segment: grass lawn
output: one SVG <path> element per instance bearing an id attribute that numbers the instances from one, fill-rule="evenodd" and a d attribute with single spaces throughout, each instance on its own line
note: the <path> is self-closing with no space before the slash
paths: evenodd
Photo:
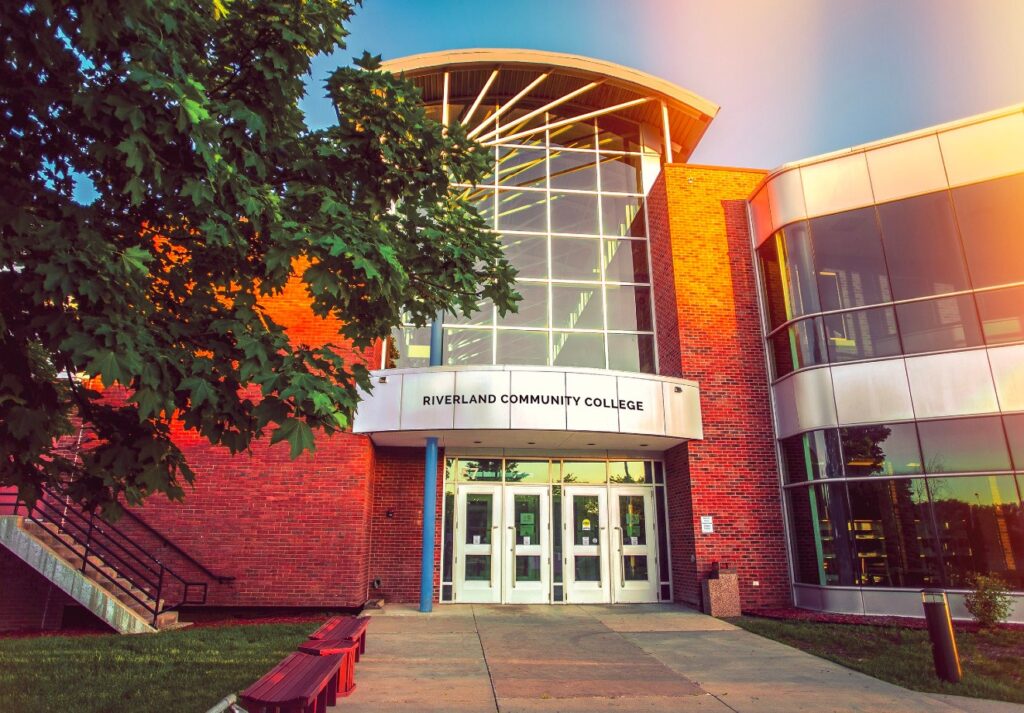
<path id="1" fill-rule="evenodd" d="M 52 636 L 33 638 L 0 638 L 0 710 L 9 713 L 33 711 L 131 712 L 157 711 L 204 712 L 229 693 L 240 691 L 265 673 L 318 626 L 322 621 L 313 622 L 232 626 L 213 628 L 193 628 L 150 635 Z"/>
<path id="2" fill-rule="evenodd" d="M 962 682 L 955 685 L 942 682 L 935 676 L 931 648 L 926 631 L 899 627 L 856 625 L 784 620 L 745 616 L 728 621 L 749 631 L 833 661 L 883 680 L 916 690 L 1024 703 L 1024 631 L 1002 629 L 977 633 L 958 630 L 956 634 L 964 676 Z"/>

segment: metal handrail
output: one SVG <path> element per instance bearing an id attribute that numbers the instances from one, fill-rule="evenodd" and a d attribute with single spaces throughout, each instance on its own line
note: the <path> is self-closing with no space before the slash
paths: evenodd
<path id="1" fill-rule="evenodd" d="M 190 589 L 201 588 L 202 596 L 200 601 L 191 603 L 205 604 L 208 592 L 208 583 L 187 580 L 144 549 L 118 528 L 92 513 L 87 515 L 67 500 L 44 488 L 42 495 L 31 507 L 23 503 L 12 493 L 0 495 L 0 505 L 13 506 L 14 515 L 24 509 L 26 518 L 36 523 L 62 544 L 82 557 L 81 571 L 85 573 L 91 563 L 94 570 L 151 614 L 154 625 L 160 613 L 189 602 Z M 170 607 L 162 600 L 168 576 L 177 581 L 182 589 L 181 600 Z M 115 572 L 113 576 L 102 567 L 90 562 L 90 558 L 97 558 L 105 567 Z M 133 589 L 144 594 L 149 600 L 140 597 Z M 124 543 L 131 545 L 138 552 L 132 552 Z M 204 572 L 210 572 L 200 565 Z M 122 583 L 123 578 L 129 586 Z"/>
<path id="2" fill-rule="evenodd" d="M 216 580 L 220 583 L 227 583 L 235 580 L 234 576 L 218 574 L 197 560 L 178 545 L 153 527 L 134 511 L 129 509 L 125 509 L 124 513 L 149 532 L 159 539 L 161 543 L 171 548 L 208 576 Z"/>

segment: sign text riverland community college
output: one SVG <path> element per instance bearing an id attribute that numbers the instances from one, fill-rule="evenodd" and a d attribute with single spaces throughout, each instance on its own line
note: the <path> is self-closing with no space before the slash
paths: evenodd
<path id="1" fill-rule="evenodd" d="M 468 394 L 423 395 L 423 406 L 490 404 L 517 404 L 596 407 L 632 411 L 644 411 L 644 401 L 590 396 L 556 395 L 548 394 Z"/>

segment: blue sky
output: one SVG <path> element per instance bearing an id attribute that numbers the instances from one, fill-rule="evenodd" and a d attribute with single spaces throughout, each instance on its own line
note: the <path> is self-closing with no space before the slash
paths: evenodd
<path id="1" fill-rule="evenodd" d="M 309 95 L 304 103 L 311 125 L 322 126 L 333 115 L 321 85 L 327 72 L 366 49 L 387 59 L 428 51 L 474 47 L 521 47 L 582 54 L 634 67 L 676 83 L 722 106 L 691 162 L 769 168 L 787 162 L 1024 101 L 1024 0 L 531 0 L 504 3 L 460 0 L 368 0 L 351 24 L 347 51 L 316 59 Z"/>

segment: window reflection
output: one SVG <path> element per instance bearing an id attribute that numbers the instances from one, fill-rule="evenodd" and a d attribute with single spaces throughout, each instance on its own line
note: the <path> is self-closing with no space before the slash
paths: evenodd
<path id="1" fill-rule="evenodd" d="M 626 193 L 642 193 L 641 165 L 639 156 L 631 155 L 601 154 L 600 159 L 600 176 L 601 190 L 605 192 Z"/>
<path id="2" fill-rule="evenodd" d="M 655 374 L 655 348 L 653 335 L 608 333 L 607 337 L 608 349 L 608 369 Z"/>
<path id="3" fill-rule="evenodd" d="M 496 363 L 512 365 L 544 365 L 549 363 L 548 344 L 548 332 L 541 331 L 507 330 L 498 329 L 497 334 L 497 344 Z"/>
<path id="4" fill-rule="evenodd" d="M 814 365 L 827 363 L 826 351 L 822 331 L 822 317 L 815 317 L 791 324 L 771 336 L 770 341 L 772 361 L 775 378 L 780 378 L 798 369 Z"/>
<path id="5" fill-rule="evenodd" d="M 908 354 L 978 346 L 983 343 L 981 331 L 972 295 L 962 295 L 954 297 L 896 305 L 897 315 L 904 351 Z"/>
<path id="6" fill-rule="evenodd" d="M 780 440 L 784 471 L 787 482 L 796 483 L 843 476 L 838 433 L 834 428 L 805 433 Z"/>
<path id="7" fill-rule="evenodd" d="M 969 587 L 974 574 L 997 574 L 1014 589 L 1024 588 L 1024 517 L 1013 476 L 970 476 L 966 477 L 928 479 L 928 483 L 950 587 Z"/>
<path id="8" fill-rule="evenodd" d="M 643 208 L 643 200 L 638 197 L 614 196 L 603 196 L 601 202 L 603 234 L 607 236 L 620 236 L 645 237 L 647 232 Z"/>
<path id="9" fill-rule="evenodd" d="M 892 298 L 874 206 L 815 219 L 810 222 L 820 303 L 824 311 L 889 302 Z"/>
<path id="10" fill-rule="evenodd" d="M 1010 414 L 1003 417 L 1014 465 L 1018 471 L 1024 472 L 1024 414 Z"/>
<path id="11" fill-rule="evenodd" d="M 1024 341 L 1024 286 L 1007 289 L 983 292 L 979 292 L 975 296 L 986 343 L 991 345 Z"/>
<path id="12" fill-rule="evenodd" d="M 901 354 L 894 311 L 892 307 L 884 307 L 836 314 L 824 315 L 824 326 L 830 361 L 841 362 L 863 359 L 892 356 Z"/>
<path id="13" fill-rule="evenodd" d="M 554 332 L 552 342 L 553 364 L 560 366 L 569 366 L 599 368 L 605 368 L 604 335 L 599 333 L 586 333 Z"/>
<path id="14" fill-rule="evenodd" d="M 916 427 L 911 423 L 878 425 L 840 428 L 840 433 L 846 477 L 889 475 L 916 474 L 923 471 Z"/>
<path id="15" fill-rule="evenodd" d="M 551 189 L 597 191 L 597 154 L 592 152 L 560 151 L 551 151 L 549 158 L 549 169 L 550 173 L 549 184 Z"/>
<path id="16" fill-rule="evenodd" d="M 517 278 L 537 278 L 546 279 L 548 275 L 548 239 L 542 235 L 524 235 L 507 233 L 500 236 L 506 259 L 518 270 Z"/>
<path id="17" fill-rule="evenodd" d="M 970 287 L 957 234 L 949 195 L 945 190 L 878 206 L 886 260 L 895 299 L 899 300 L 963 290 Z"/>
<path id="18" fill-rule="evenodd" d="M 530 149 L 518 147 L 500 147 L 498 151 L 498 180 L 502 185 L 512 187 L 523 187 L 544 188 L 546 183 L 547 169 L 545 161 L 547 155 L 545 149 Z"/>
<path id="19" fill-rule="evenodd" d="M 595 235 L 599 234 L 598 223 L 598 196 L 594 194 L 585 194 L 550 192 L 551 229 L 552 233 L 565 233 Z"/>
<path id="20" fill-rule="evenodd" d="M 497 226 L 499 230 L 509 230 L 533 232 L 547 230 L 547 219 L 545 206 L 547 193 L 540 191 L 513 191 L 503 190 L 498 192 Z"/>
<path id="21" fill-rule="evenodd" d="M 792 525 L 792 543 L 794 574 L 797 582 L 822 586 L 833 585 L 854 585 L 855 579 L 853 544 L 851 538 L 849 509 L 843 484 L 819 485 L 790 489 L 787 493 Z"/>
<path id="22" fill-rule="evenodd" d="M 551 238 L 551 257 L 552 279 L 569 279 L 593 281 L 599 281 L 601 277 L 600 254 L 600 241 L 593 238 L 576 238 L 555 237 Z"/>
<path id="23" fill-rule="evenodd" d="M 1024 280 L 1024 252 L 1021 241 L 1024 228 L 1024 174 L 956 188 L 951 191 L 969 269 L 974 287 L 992 286 Z"/>
<path id="24" fill-rule="evenodd" d="M 613 282 L 629 282 L 646 283 L 650 280 L 648 265 L 646 241 L 634 240 L 603 240 L 603 254 L 605 265 L 605 275 L 607 280 Z"/>
<path id="25" fill-rule="evenodd" d="M 452 365 L 488 365 L 493 363 L 492 350 L 492 332 L 488 330 L 466 329 L 445 329 L 444 338 L 444 350 L 446 357 L 445 363 Z"/>
<path id="26" fill-rule="evenodd" d="M 923 478 L 873 481 L 851 481 L 847 483 L 850 503 L 850 518 L 849 527 L 855 543 L 855 582 L 863 586 L 906 587 L 934 586 L 941 583 L 941 572 L 937 546 L 928 511 L 928 496 Z"/>
<path id="27" fill-rule="evenodd" d="M 941 473 L 970 472 L 1010 469 L 1010 461 L 1000 418 L 995 416 L 964 419 L 919 422 L 918 426 L 925 470 L 929 473 Z"/>
<path id="28" fill-rule="evenodd" d="M 548 284 L 539 282 L 527 282 L 521 281 L 516 284 L 516 289 L 522 297 L 517 305 L 518 311 L 514 313 L 508 313 L 497 321 L 499 326 L 510 327 L 548 327 Z"/>
<path id="29" fill-rule="evenodd" d="M 629 286 L 606 285 L 607 311 L 607 324 L 609 330 L 650 331 L 652 327 L 650 288 Z"/>
<path id="30" fill-rule="evenodd" d="M 600 285 L 577 285 L 556 284 L 552 286 L 552 326 L 561 329 L 603 329 L 603 320 L 601 290 Z"/>

